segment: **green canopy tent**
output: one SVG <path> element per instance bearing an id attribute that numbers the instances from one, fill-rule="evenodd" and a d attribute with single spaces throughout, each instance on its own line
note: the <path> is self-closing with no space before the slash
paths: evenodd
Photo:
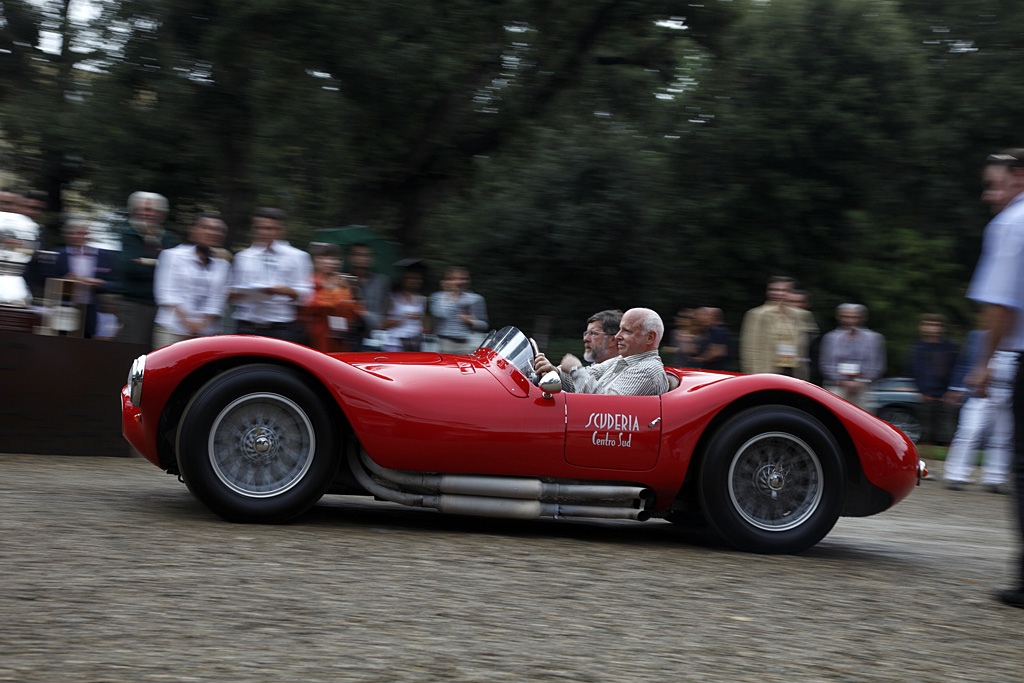
<path id="1" fill-rule="evenodd" d="M 385 274 L 394 281 L 400 270 L 396 263 L 400 259 L 401 249 L 401 244 L 384 238 L 366 226 L 356 225 L 337 228 L 319 229 L 314 231 L 312 242 L 322 242 L 339 245 L 344 249 L 354 244 L 365 244 L 373 249 L 375 256 L 375 271 Z M 346 261 L 345 268 L 349 269 Z"/>

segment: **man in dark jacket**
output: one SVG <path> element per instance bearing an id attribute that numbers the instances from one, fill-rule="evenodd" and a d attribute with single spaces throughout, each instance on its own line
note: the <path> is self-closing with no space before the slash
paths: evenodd
<path id="1" fill-rule="evenodd" d="M 945 336 L 945 318 L 938 314 L 921 315 L 919 323 L 920 338 L 910 348 L 907 359 L 907 368 L 923 398 L 922 433 L 918 446 L 933 445 L 939 443 L 944 425 L 952 419 L 950 406 L 958 402 L 960 393 L 950 390 L 950 384 L 958 353 L 957 345 Z"/>
<path id="2" fill-rule="evenodd" d="M 99 249 L 88 245 L 89 228 L 85 223 L 73 220 L 64 224 L 63 233 L 66 245 L 59 249 L 50 273 L 49 277 L 74 280 L 73 302 L 84 308 L 84 338 L 93 338 L 96 329 L 97 313 L 97 295 L 107 292 L 114 286 L 116 278 L 115 254 L 107 250 Z"/>
<path id="3" fill-rule="evenodd" d="M 134 192 L 128 199 L 129 218 L 120 230 L 122 246 L 119 268 L 121 279 L 120 283 L 122 323 L 121 337 L 123 341 L 151 346 L 154 321 L 157 309 L 153 293 L 153 282 L 157 260 L 162 250 L 175 246 L 179 243 L 177 236 L 163 227 L 168 208 L 167 200 L 162 195 L 148 192 Z"/>

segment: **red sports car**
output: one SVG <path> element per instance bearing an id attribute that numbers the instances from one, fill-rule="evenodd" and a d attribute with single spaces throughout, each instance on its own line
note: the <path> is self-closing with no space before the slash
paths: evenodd
<path id="1" fill-rule="evenodd" d="M 916 447 L 902 432 L 820 388 L 790 377 L 666 369 L 679 385 L 661 396 L 615 396 L 563 393 L 551 376 L 533 384 L 535 344 L 517 329 L 510 326 L 492 333 L 471 356 L 431 353 L 326 353 L 263 337 L 217 336 L 177 343 L 136 359 L 122 393 L 124 435 L 150 462 L 181 478 L 201 502 L 226 520 L 275 523 L 300 515 L 327 493 L 355 494 L 452 513 L 510 517 L 664 518 L 682 524 L 702 517 L 729 543 L 743 550 L 769 553 L 800 552 L 827 535 L 840 515 L 864 516 L 883 511 L 906 496 L 920 479 Z"/>

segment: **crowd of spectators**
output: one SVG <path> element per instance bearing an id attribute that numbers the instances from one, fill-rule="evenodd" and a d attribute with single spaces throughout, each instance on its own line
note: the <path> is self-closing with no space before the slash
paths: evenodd
<path id="1" fill-rule="evenodd" d="M 377 268 L 372 244 L 339 245 L 314 241 L 305 251 L 287 241 L 287 215 L 278 208 L 259 208 L 252 217 L 250 245 L 234 254 L 224 247 L 228 227 L 219 215 L 204 212 L 194 216 L 184 241 L 164 226 L 169 206 L 163 195 L 135 191 L 127 201 L 127 218 L 116 228 L 122 248 L 118 251 L 92 247 L 88 223 L 69 219 L 62 228 L 63 246 L 53 252 L 37 251 L 41 230 L 28 213 L 37 209 L 37 197 L 7 190 L 1 195 L 0 229 L 17 237 L 25 261 L 21 270 L 28 296 L 42 303 L 57 295 L 46 292 L 47 283 L 67 286 L 60 310 L 78 312 L 77 324 L 61 326 L 61 332 L 94 339 L 113 339 L 157 348 L 187 339 L 229 333 L 262 335 L 302 343 L 326 352 L 366 350 L 416 351 L 432 344 L 451 350 L 472 350 L 488 328 L 485 299 L 469 289 L 469 269 L 459 267 L 448 268 L 441 282 L 441 290 L 428 299 L 422 293 L 426 266 L 416 258 L 392 264 L 400 272 L 394 282 Z"/>

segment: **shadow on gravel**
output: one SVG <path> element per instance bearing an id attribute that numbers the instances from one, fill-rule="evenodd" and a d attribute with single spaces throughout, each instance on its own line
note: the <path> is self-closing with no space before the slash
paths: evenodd
<path id="1" fill-rule="evenodd" d="M 385 528 L 398 532 L 422 533 L 425 539 L 432 534 L 464 534 L 508 538 L 568 540 L 637 547 L 668 548 L 700 548 L 727 553 L 737 552 L 721 540 L 711 529 L 681 527 L 662 520 L 647 521 L 572 519 L 506 519 L 444 514 L 433 510 L 404 507 L 389 503 L 373 502 L 352 497 L 327 496 L 305 514 L 285 525 L 333 530 L 340 534 L 349 528 Z M 138 499 L 127 498 L 121 501 L 136 517 L 143 508 L 164 522 L 175 518 L 179 523 L 229 525 L 234 524 L 218 517 L 203 506 L 182 486 L 179 492 L 153 491 Z M 910 559 L 897 548 L 877 545 L 864 546 L 830 535 L 814 547 L 797 555 L 809 559 L 856 564 L 876 564 L 882 562 L 902 566 L 912 566 Z"/>
<path id="2" fill-rule="evenodd" d="M 328 498 L 322 500 L 308 513 L 295 522 L 323 526 L 386 526 L 398 530 L 418 530 L 424 533 L 449 533 L 487 535 L 514 538 L 551 538 L 636 546 L 677 546 L 684 545 L 729 550 L 712 531 L 685 529 L 661 520 L 638 522 L 626 520 L 554 519 L 507 519 L 445 514 L 430 510 L 401 507 L 386 503 L 355 502 Z"/>

